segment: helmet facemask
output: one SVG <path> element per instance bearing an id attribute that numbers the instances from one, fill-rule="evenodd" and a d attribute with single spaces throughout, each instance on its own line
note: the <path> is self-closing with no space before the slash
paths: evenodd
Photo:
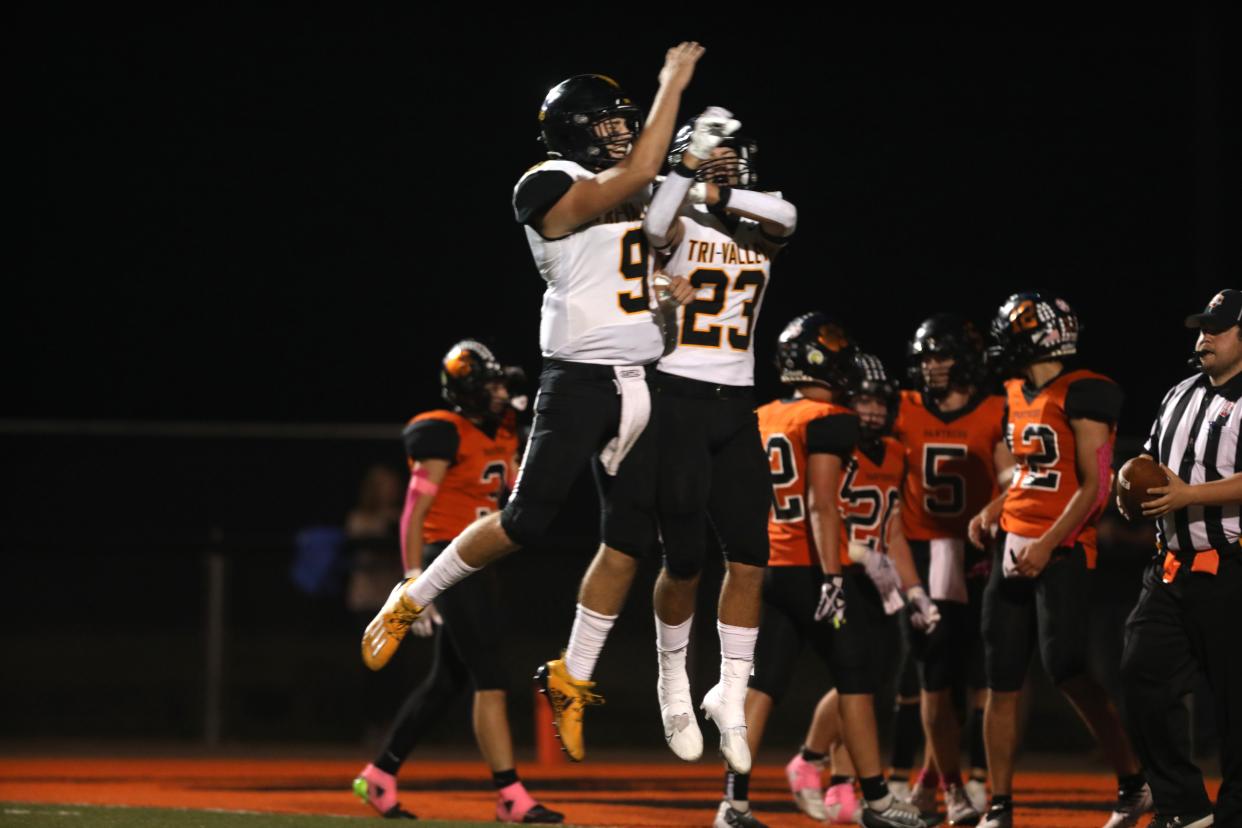
<path id="1" fill-rule="evenodd" d="M 614 166 L 628 156 L 641 131 L 641 122 L 638 110 L 633 107 L 622 107 L 594 114 L 578 113 L 572 117 L 574 124 L 582 129 L 585 139 L 582 152 L 585 160 L 572 159 L 597 172 Z"/>

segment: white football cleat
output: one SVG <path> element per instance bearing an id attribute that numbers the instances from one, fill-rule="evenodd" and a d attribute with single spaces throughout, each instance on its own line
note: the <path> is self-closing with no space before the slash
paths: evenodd
<path id="1" fill-rule="evenodd" d="M 666 742 L 678 758 L 687 761 L 696 761 L 701 758 L 703 750 L 703 739 L 692 704 L 689 681 L 684 668 L 684 649 L 677 659 L 674 653 L 659 652 L 659 677 L 657 683 L 657 691 Z"/>
<path id="2" fill-rule="evenodd" d="M 720 733 L 720 752 L 731 770 L 739 774 L 748 774 L 751 769 L 751 758 L 747 740 L 747 728 L 745 722 L 743 704 L 727 699 L 723 684 L 716 684 L 705 696 L 701 706 L 705 714 L 717 727 Z"/>

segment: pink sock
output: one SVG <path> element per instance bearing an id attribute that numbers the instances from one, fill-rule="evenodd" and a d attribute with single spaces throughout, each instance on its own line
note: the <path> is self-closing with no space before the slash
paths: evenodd
<path id="1" fill-rule="evenodd" d="M 497 815 L 499 820 L 510 822 L 521 822 L 523 818 L 537 803 L 525 789 L 523 784 L 519 781 L 503 788 L 498 791 Z"/>
<path id="2" fill-rule="evenodd" d="M 940 776 L 936 770 L 929 768 L 923 768 L 916 783 L 920 785 L 924 788 L 934 790 L 938 787 L 940 780 Z"/>
<path id="3" fill-rule="evenodd" d="M 363 792 L 366 800 L 381 814 L 386 814 L 396 806 L 398 801 L 397 781 L 395 776 L 382 771 L 373 764 L 368 764 L 358 776 L 367 782 Z"/>

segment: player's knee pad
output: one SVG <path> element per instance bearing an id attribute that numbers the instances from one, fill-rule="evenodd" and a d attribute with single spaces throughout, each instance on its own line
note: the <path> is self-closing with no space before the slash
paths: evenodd
<path id="1" fill-rule="evenodd" d="M 610 503 L 605 505 L 602 517 L 602 539 L 607 546 L 632 557 L 640 558 L 646 555 L 655 543 L 656 537 L 655 517 L 643 510 Z"/>
<path id="2" fill-rule="evenodd" d="M 1059 687 L 1066 682 L 1087 675 L 1087 667 L 1085 659 L 1068 656 L 1057 655 L 1045 660 L 1045 668 L 1053 684 Z"/>
<path id="3" fill-rule="evenodd" d="M 750 677 L 748 685 L 750 690 L 762 692 L 770 697 L 774 705 L 779 703 L 787 691 L 792 676 L 788 675 L 781 676 L 764 674 L 760 672 L 759 666 L 756 662 L 755 673 Z"/>
<path id="4" fill-rule="evenodd" d="M 664 565 L 669 574 L 680 579 L 692 578 L 701 571 L 706 555 L 706 521 L 704 512 L 674 513 L 661 512 L 659 519 L 659 531 L 664 553 Z"/>
<path id="5" fill-rule="evenodd" d="M 1045 670 L 1054 685 L 1059 686 L 1065 682 L 1087 674 L 1087 660 L 1084 639 L 1048 642 L 1041 646 L 1041 657 Z"/>
<path id="6" fill-rule="evenodd" d="M 700 575 L 702 570 L 703 558 L 690 555 L 683 555 L 671 554 L 666 545 L 664 557 L 663 567 L 666 574 L 674 580 L 683 581 L 693 580 Z"/>
<path id="7" fill-rule="evenodd" d="M 533 501 L 528 498 L 512 497 L 502 510 L 500 519 L 501 527 L 511 540 L 520 546 L 529 546 L 546 536 L 548 529 L 559 511 L 559 505 L 537 501 Z"/>
<path id="8" fill-rule="evenodd" d="M 769 561 L 770 550 L 766 528 L 766 524 L 761 524 L 763 531 L 751 537 L 725 543 L 724 554 L 729 563 L 737 563 L 766 569 Z"/>

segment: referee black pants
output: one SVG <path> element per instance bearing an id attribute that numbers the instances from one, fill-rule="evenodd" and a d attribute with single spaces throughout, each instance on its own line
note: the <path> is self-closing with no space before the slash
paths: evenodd
<path id="1" fill-rule="evenodd" d="M 1146 573 L 1140 597 L 1127 622 L 1122 664 L 1123 690 L 1128 724 L 1153 794 L 1158 814 L 1196 816 L 1212 811 L 1199 768 L 1192 762 L 1189 751 L 1190 722 L 1184 700 L 1200 674 L 1205 674 L 1211 687 L 1221 745 L 1222 782 L 1215 812 L 1217 826 L 1242 826 L 1242 658 L 1239 647 L 1238 621 L 1242 603 L 1242 558 L 1235 554 L 1221 560 L 1217 574 L 1192 573 L 1184 566 L 1169 585 L 1162 582 L 1160 567 L 1154 566 Z"/>

